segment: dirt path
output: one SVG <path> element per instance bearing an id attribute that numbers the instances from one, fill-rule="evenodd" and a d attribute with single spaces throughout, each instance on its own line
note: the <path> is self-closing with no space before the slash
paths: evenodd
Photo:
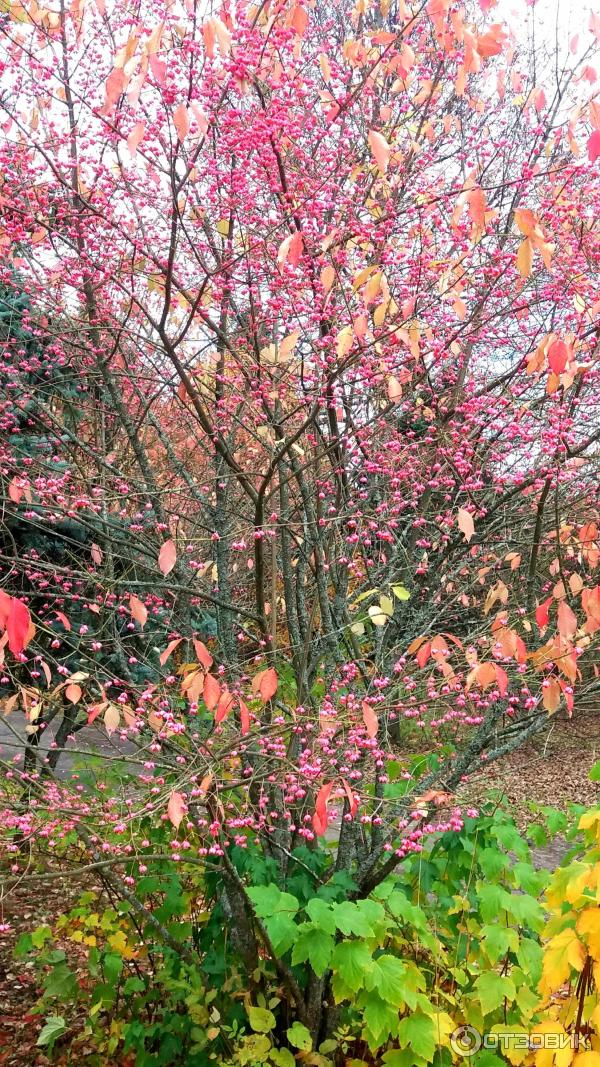
<path id="1" fill-rule="evenodd" d="M 470 795 L 488 796 L 494 791 L 501 793 L 509 803 L 519 825 L 526 826 L 531 820 L 534 806 L 544 805 L 566 811 L 571 803 L 590 806 L 600 801 L 600 783 L 592 783 L 589 778 L 589 770 L 600 758 L 600 706 L 571 720 L 559 714 L 549 721 L 548 730 L 539 734 L 518 750 L 498 760 L 470 782 L 468 788 Z"/>
<path id="2" fill-rule="evenodd" d="M 136 746 L 130 741 L 121 742 L 116 734 L 109 738 L 105 726 L 94 723 L 90 726 L 85 726 L 70 739 L 58 762 L 56 773 L 58 778 L 65 780 L 82 768 L 91 766 L 95 759 L 114 760 L 116 764 L 127 765 L 127 756 L 136 752 Z M 16 767 L 22 768 L 25 737 L 25 722 L 23 712 L 16 710 L 8 716 L 0 715 L 0 760 L 15 762 Z M 48 752 L 60 720 L 57 718 L 44 732 L 41 739 L 39 749 L 40 756 Z"/>

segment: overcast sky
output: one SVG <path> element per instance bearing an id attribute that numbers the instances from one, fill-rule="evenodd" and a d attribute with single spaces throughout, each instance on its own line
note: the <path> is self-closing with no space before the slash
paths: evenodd
<path id="1" fill-rule="evenodd" d="M 533 4 L 528 0 L 499 0 L 497 7 L 490 10 L 488 17 L 492 18 L 496 12 L 502 17 L 508 18 L 513 26 L 517 29 L 535 21 L 536 36 L 538 32 L 547 39 L 549 45 L 554 45 L 557 25 L 562 43 L 567 47 L 571 38 L 577 33 L 589 43 L 588 27 L 590 11 L 594 9 L 600 13 L 600 0 L 594 5 L 584 0 L 538 0 Z"/>

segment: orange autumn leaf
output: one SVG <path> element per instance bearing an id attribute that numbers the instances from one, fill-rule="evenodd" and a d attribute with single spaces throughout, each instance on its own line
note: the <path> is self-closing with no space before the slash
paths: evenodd
<path id="1" fill-rule="evenodd" d="M 187 107 L 182 102 L 175 110 L 173 114 L 173 121 L 179 142 L 183 142 L 188 134 L 190 126 L 190 117 Z"/>
<path id="2" fill-rule="evenodd" d="M 187 805 L 182 794 L 174 790 L 170 795 L 167 810 L 168 819 L 177 830 L 187 812 Z"/>
<path id="3" fill-rule="evenodd" d="M 221 687 L 217 679 L 212 674 L 207 674 L 204 680 L 203 687 L 203 697 L 205 705 L 209 711 L 214 711 L 218 704 L 221 696 Z"/>
<path id="4" fill-rule="evenodd" d="M 466 541 L 470 542 L 475 532 L 474 520 L 472 514 L 464 508 L 459 508 L 457 515 L 457 520 L 458 526 L 464 536 Z"/>
<path id="5" fill-rule="evenodd" d="M 559 605 L 557 613 L 557 627 L 560 634 L 564 637 L 569 639 L 573 637 L 577 629 L 577 620 L 575 615 L 570 607 L 564 599 Z"/>
<path id="6" fill-rule="evenodd" d="M 130 597 L 129 604 L 130 612 L 133 619 L 138 622 L 143 629 L 148 617 L 148 612 L 146 607 L 140 599 L 133 595 Z"/>
<path id="7" fill-rule="evenodd" d="M 266 702 L 272 698 L 277 691 L 278 685 L 278 677 L 274 668 L 269 668 L 256 674 L 252 683 L 252 691 L 256 694 L 260 695 L 261 699 Z"/>
<path id="8" fill-rule="evenodd" d="M 367 734 L 368 737 L 373 738 L 377 736 L 378 728 L 378 718 L 372 707 L 366 702 L 366 701 L 362 701 L 362 715 Z"/>
<path id="9" fill-rule="evenodd" d="M 369 146 L 374 159 L 381 172 L 385 174 L 387 171 L 391 150 L 390 146 L 382 134 L 374 130 L 370 130 L 368 136 Z"/>
<path id="10" fill-rule="evenodd" d="M 525 278 L 531 274 L 533 259 L 533 248 L 530 238 L 525 238 L 520 244 L 516 259 L 516 264 L 520 274 Z"/>

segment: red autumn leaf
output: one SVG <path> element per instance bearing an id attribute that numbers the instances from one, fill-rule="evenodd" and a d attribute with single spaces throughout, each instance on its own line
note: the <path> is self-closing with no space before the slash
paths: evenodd
<path id="1" fill-rule="evenodd" d="M 288 251 L 287 258 L 291 265 L 295 267 L 299 265 L 303 249 L 303 238 L 300 231 L 296 231 L 293 235 L 291 239 Z"/>
<path id="2" fill-rule="evenodd" d="M 498 665 L 495 665 L 496 677 L 499 691 L 501 696 L 504 697 L 507 691 L 509 678 L 506 671 Z"/>
<path id="3" fill-rule="evenodd" d="M 427 640 L 419 649 L 415 658 L 417 663 L 419 667 L 423 668 L 430 656 L 431 652 L 431 643 Z"/>
<path id="4" fill-rule="evenodd" d="M 535 612 L 535 616 L 537 624 L 540 628 L 544 628 L 548 625 L 549 619 L 549 609 L 554 597 L 550 596 L 545 601 L 538 605 Z"/>
<path id="5" fill-rule="evenodd" d="M 63 612 L 55 610 L 54 613 L 55 615 L 62 624 L 66 631 L 70 632 L 72 628 L 69 620 Z"/>
<path id="6" fill-rule="evenodd" d="M 0 589 L 0 627 L 5 628 L 10 612 L 12 601 L 12 597 L 5 592 L 4 590 Z"/>
<path id="7" fill-rule="evenodd" d="M 347 796 L 349 807 L 349 813 L 352 818 L 354 816 L 358 808 L 358 801 L 349 784 L 345 778 L 342 778 L 341 781 Z"/>
<path id="8" fill-rule="evenodd" d="M 327 803 L 333 787 L 333 783 L 331 782 L 322 786 L 319 791 L 316 798 L 315 809 L 312 822 L 314 831 L 317 836 L 321 836 L 325 834 L 328 824 L 328 818 Z"/>
<path id="9" fill-rule="evenodd" d="M 530 238 L 525 238 L 520 244 L 516 259 L 516 264 L 520 274 L 526 279 L 531 273 L 533 262 L 533 246 Z"/>
<path id="10" fill-rule="evenodd" d="M 215 711 L 215 722 L 218 724 L 223 721 L 224 721 L 232 709 L 233 705 L 233 696 L 226 690 L 222 690 Z"/>
<path id="11" fill-rule="evenodd" d="M 523 640 L 520 636 L 517 636 L 516 641 L 515 659 L 517 663 L 521 664 L 526 663 L 527 657 L 527 651 L 526 646 Z"/>
<path id="12" fill-rule="evenodd" d="M 202 26 L 202 31 L 206 52 L 209 58 L 214 58 L 214 47 L 216 39 L 215 29 L 213 20 L 209 20 Z"/>
<path id="13" fill-rule="evenodd" d="M 165 664 L 175 649 L 181 642 L 183 638 L 178 638 L 171 641 L 162 652 L 159 657 L 159 661 L 161 666 Z"/>
<path id="14" fill-rule="evenodd" d="M 187 812 L 187 805 L 185 799 L 181 793 L 174 791 L 170 794 L 167 810 L 167 814 L 170 821 L 177 830 Z"/>
<path id="15" fill-rule="evenodd" d="M 89 706 L 87 716 L 87 722 L 90 726 L 94 721 L 105 709 L 107 705 L 106 701 L 96 705 Z"/>
<path id="16" fill-rule="evenodd" d="M 177 557 L 176 547 L 173 540 L 169 539 L 162 544 L 158 558 L 158 565 L 161 572 L 164 576 L 168 575 L 173 569 L 175 565 Z"/>
<path id="17" fill-rule="evenodd" d="M 551 370 L 556 374 L 560 374 L 564 371 L 568 361 L 569 351 L 567 346 L 564 341 L 559 340 L 555 340 L 550 346 L 548 350 L 548 362 Z"/>
<path id="18" fill-rule="evenodd" d="M 592 133 L 588 141 L 588 155 L 591 162 L 594 163 L 600 156 L 600 130 L 596 129 Z"/>
<path id="19" fill-rule="evenodd" d="M 537 220 L 535 214 L 531 209 L 523 208 L 517 208 L 514 213 L 514 218 L 517 225 L 522 234 L 526 237 L 531 237 L 535 230 L 537 224 Z"/>
<path id="20" fill-rule="evenodd" d="M 141 600 L 140 600 L 135 596 L 131 596 L 129 602 L 130 611 L 133 619 L 139 622 L 140 626 L 143 628 L 147 620 L 148 612 L 146 607 Z"/>
<path id="21" fill-rule="evenodd" d="M 503 29 L 502 25 L 494 25 L 485 33 L 477 38 L 477 50 L 480 56 L 487 58 L 500 54 L 506 40 L 506 35 Z"/>
<path id="22" fill-rule="evenodd" d="M 213 664 L 213 657 L 202 641 L 201 641 L 193 637 L 193 644 L 198 661 L 207 672 Z"/>
<path id="23" fill-rule="evenodd" d="M 11 652 L 15 655 L 19 655 L 27 645 L 30 638 L 30 632 L 31 620 L 29 611 L 25 604 L 16 598 L 12 598 L 9 613 L 6 622 L 6 627 L 8 634 L 8 645 Z"/>
<path id="24" fill-rule="evenodd" d="M 203 697 L 205 705 L 209 711 L 214 711 L 217 706 L 221 696 L 221 687 L 217 679 L 212 674 L 207 674 L 204 680 L 203 691 Z"/>
<path id="25" fill-rule="evenodd" d="M 102 564 L 103 554 L 101 548 L 96 544 L 92 542 L 91 549 L 91 556 L 93 561 L 98 565 Z"/>
<path id="26" fill-rule="evenodd" d="M 377 736 L 379 722 L 376 714 L 372 707 L 364 700 L 362 703 L 362 714 L 364 723 L 368 737 L 373 738 Z"/>
<path id="27" fill-rule="evenodd" d="M 585 631 L 589 634 L 593 634 L 600 629 L 600 585 L 590 589 L 586 588 L 582 590 L 581 599 L 581 606 L 586 615 Z"/>
<path id="28" fill-rule="evenodd" d="M 240 699 L 239 701 L 240 719 L 241 731 L 242 735 L 246 735 L 250 729 L 250 715 L 249 710 L 245 702 Z"/>
<path id="29" fill-rule="evenodd" d="M 65 695 L 67 700 L 73 704 L 77 704 L 81 698 L 82 694 L 82 689 L 77 683 L 70 683 L 65 689 Z"/>

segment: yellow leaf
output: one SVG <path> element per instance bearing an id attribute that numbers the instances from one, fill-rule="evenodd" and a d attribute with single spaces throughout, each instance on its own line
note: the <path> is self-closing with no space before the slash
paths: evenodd
<path id="1" fill-rule="evenodd" d="M 536 1067 L 568 1067 L 573 1057 L 573 1049 L 567 1037 L 564 1027 L 557 1021 L 553 1019 L 546 1019 L 535 1026 L 530 1034 L 532 1039 L 537 1035 L 553 1035 L 553 1040 L 545 1047 L 542 1042 L 536 1043 L 535 1062 Z M 559 1035 L 564 1041 L 557 1042 L 554 1035 Z M 562 1047 L 558 1047 L 560 1043 Z"/>
<path id="2" fill-rule="evenodd" d="M 217 231 L 220 235 L 224 237 L 228 237 L 229 233 L 230 224 L 228 218 L 223 218 L 217 222 L 215 227 Z"/>
<path id="3" fill-rule="evenodd" d="M 600 907 L 589 907 L 580 914 L 577 923 L 577 932 L 582 935 L 587 945 L 589 953 L 596 961 L 600 962 Z"/>
<path id="4" fill-rule="evenodd" d="M 338 358 L 343 358 L 351 349 L 353 341 L 353 331 L 351 326 L 346 326 L 340 330 L 337 336 L 337 352 Z"/>
<path id="5" fill-rule="evenodd" d="M 585 302 L 581 296 L 582 295 L 577 294 L 573 299 L 574 308 L 579 314 L 583 314 L 586 307 Z"/>
<path id="6" fill-rule="evenodd" d="M 529 1053 L 528 1049 L 525 1045 L 525 1040 L 530 1032 L 522 1026 L 514 1023 L 512 1024 L 496 1024 L 491 1028 L 490 1033 L 500 1035 L 502 1055 L 515 1067 L 517 1067 L 525 1060 Z"/>
<path id="7" fill-rule="evenodd" d="M 128 943 L 126 934 L 122 931 L 118 931 L 106 939 L 113 950 L 127 960 L 132 959 L 135 953 L 129 945 Z"/>
<path id="8" fill-rule="evenodd" d="M 365 286 L 363 294 L 364 303 L 368 306 L 375 301 L 381 290 L 382 276 L 382 272 L 380 271 L 373 274 Z"/>
<path id="9" fill-rule="evenodd" d="M 579 822 L 579 829 L 590 829 L 595 826 L 596 828 L 596 835 L 599 841 L 600 839 L 600 808 L 596 808 L 582 815 Z"/>
<path id="10" fill-rule="evenodd" d="M 590 877 L 590 872 L 587 866 L 584 870 L 571 879 L 567 884 L 565 894 L 566 901 L 574 905 L 579 901 L 588 885 Z"/>
<path id="11" fill-rule="evenodd" d="M 375 626 L 384 626 L 388 620 L 388 616 L 383 612 L 379 606 L 371 606 L 368 610 L 369 617 Z"/>
<path id="12" fill-rule="evenodd" d="M 586 1051 L 578 1054 L 573 1061 L 573 1067 L 600 1067 L 600 1052 L 596 1051 Z"/>
<path id="13" fill-rule="evenodd" d="M 533 250 L 531 242 L 529 238 L 525 238 L 520 244 L 516 259 L 517 268 L 523 277 L 528 277 L 531 272 L 533 260 Z"/>
<path id="14" fill-rule="evenodd" d="M 107 938 L 108 944 L 120 955 L 127 944 L 127 938 L 124 932 L 121 929 Z"/>
<path id="15" fill-rule="evenodd" d="M 594 1008 L 590 1016 L 589 1021 L 590 1025 L 594 1027 L 597 1032 L 600 1032 L 600 1002 Z"/>
<path id="16" fill-rule="evenodd" d="M 432 1016 L 436 1031 L 436 1040 L 439 1045 L 448 1045 L 450 1036 L 456 1028 L 456 1024 L 448 1013 L 443 1011 L 438 1011 Z"/>
<path id="17" fill-rule="evenodd" d="M 376 266 L 370 265 L 360 270 L 353 278 L 353 291 L 355 291 L 369 279 L 373 272 L 377 270 Z M 381 273 L 380 271 L 379 277 L 381 277 Z"/>
<path id="18" fill-rule="evenodd" d="M 373 321 L 375 326 L 378 327 L 382 326 L 385 320 L 389 305 L 389 301 L 386 301 L 378 306 L 375 310 L 373 314 Z"/>
<path id="19" fill-rule="evenodd" d="M 583 969 L 586 957 L 586 950 L 573 929 L 567 928 L 550 940 L 545 949 L 544 953 L 542 977 L 540 983 L 540 989 L 542 993 L 548 993 L 556 991 L 570 977 L 572 969 L 579 972 Z"/>
<path id="20" fill-rule="evenodd" d="M 393 615 L 394 609 L 394 605 L 392 599 L 386 595 L 382 595 L 380 598 L 380 608 L 384 614 L 390 617 Z"/>

